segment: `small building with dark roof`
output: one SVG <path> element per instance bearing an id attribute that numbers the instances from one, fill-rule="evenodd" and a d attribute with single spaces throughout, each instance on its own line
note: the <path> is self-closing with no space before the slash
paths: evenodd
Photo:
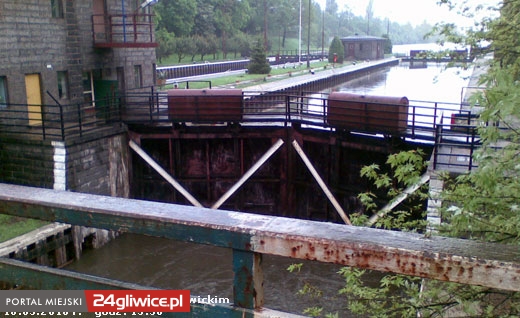
<path id="1" fill-rule="evenodd" d="M 375 60 L 384 58 L 384 45 L 387 39 L 381 37 L 369 36 L 363 36 L 356 35 L 352 36 L 341 38 L 344 48 L 344 54 L 345 60 Z"/>

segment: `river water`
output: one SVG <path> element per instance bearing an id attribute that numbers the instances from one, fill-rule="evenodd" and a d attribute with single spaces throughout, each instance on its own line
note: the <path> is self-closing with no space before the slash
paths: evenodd
<path id="1" fill-rule="evenodd" d="M 125 234 L 102 248 L 95 250 L 87 250 L 80 260 L 70 265 L 67 269 L 128 282 L 168 289 L 189 289 L 193 295 L 227 298 L 232 299 L 232 289 L 233 279 L 231 250 L 144 236 Z M 265 307 L 287 312 L 300 313 L 306 308 L 314 306 L 323 306 L 326 312 L 340 312 L 339 317 L 349 317 L 348 312 L 343 308 L 347 301 L 336 292 L 342 287 L 342 279 L 337 273 L 341 266 L 305 261 L 300 273 L 288 273 L 287 268 L 295 260 L 267 255 L 263 259 L 265 298 Z M 405 96 L 410 100 L 436 101 L 460 103 L 462 89 L 467 86 L 470 70 L 446 69 L 440 64 L 430 63 L 427 68 L 410 69 L 408 64 L 403 64 L 381 70 L 364 77 L 335 87 L 330 90 L 376 95 Z M 325 292 L 322 297 L 315 298 L 302 296 L 296 293 L 308 282 L 320 288 Z M 377 284 L 379 274 L 373 274 L 367 280 L 367 284 Z"/>

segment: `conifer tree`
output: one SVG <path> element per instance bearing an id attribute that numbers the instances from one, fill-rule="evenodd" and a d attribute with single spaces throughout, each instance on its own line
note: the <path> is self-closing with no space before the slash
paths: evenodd
<path id="1" fill-rule="evenodd" d="M 332 41 L 329 50 L 329 54 L 328 59 L 329 63 L 343 63 L 344 59 L 344 48 L 342 43 L 339 37 L 335 36 Z M 336 61 L 334 61 L 334 57 L 336 54 Z"/>
<path id="2" fill-rule="evenodd" d="M 266 55 L 264 46 L 261 40 L 257 40 L 256 44 L 254 46 L 252 51 L 252 55 L 249 66 L 248 71 L 251 74 L 270 74 L 271 68 L 267 60 L 267 56 Z"/>

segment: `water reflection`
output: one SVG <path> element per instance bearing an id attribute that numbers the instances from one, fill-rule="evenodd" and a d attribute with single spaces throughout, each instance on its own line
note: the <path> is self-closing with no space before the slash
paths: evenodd
<path id="1" fill-rule="evenodd" d="M 125 234 L 100 249 L 94 250 L 86 250 L 80 261 L 70 264 L 66 269 L 113 279 L 166 289 L 189 289 L 193 295 L 226 297 L 232 300 L 233 290 L 232 254 L 230 249 L 212 247 L 198 244 L 186 243 L 165 239 L 129 234 Z M 302 261 L 281 257 L 264 255 L 262 266 L 264 271 L 265 307 L 287 312 L 302 313 L 304 309 L 313 306 L 323 306 L 327 312 L 339 312 L 341 317 L 350 317 L 344 307 L 346 301 L 336 293 L 343 285 L 342 279 L 337 273 L 341 266 L 305 261 L 300 273 L 289 274 L 286 269 L 290 265 Z M 302 288 L 306 282 L 326 290 L 324 297 L 314 298 L 297 295 L 298 290 Z M 377 284 L 376 276 L 372 282 Z"/>
<path id="2" fill-rule="evenodd" d="M 396 66 L 388 68 L 378 71 L 356 80 L 350 81 L 332 88 L 328 91 L 343 91 L 367 95 L 400 96 L 405 96 L 411 101 L 423 101 L 453 103 L 460 103 L 463 88 L 467 87 L 472 70 L 459 67 L 453 67 L 447 68 L 445 63 L 428 63 L 428 68 L 420 68 L 410 69 L 408 62 L 403 62 Z"/>

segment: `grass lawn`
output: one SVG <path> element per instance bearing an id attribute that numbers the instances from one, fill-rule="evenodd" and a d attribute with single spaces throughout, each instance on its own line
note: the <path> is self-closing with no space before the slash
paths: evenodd
<path id="1" fill-rule="evenodd" d="M 28 219 L 0 214 L 0 242 L 4 242 L 8 240 L 29 232 L 38 228 L 49 223 L 34 219 Z"/>

